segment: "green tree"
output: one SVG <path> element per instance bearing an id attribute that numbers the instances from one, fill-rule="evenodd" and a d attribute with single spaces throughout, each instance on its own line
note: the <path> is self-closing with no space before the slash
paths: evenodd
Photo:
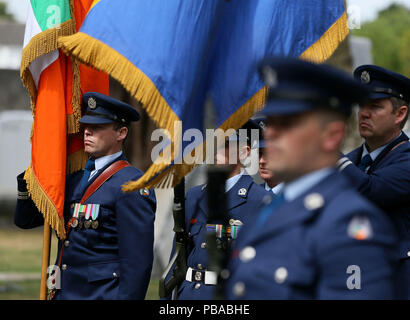
<path id="1" fill-rule="evenodd" d="M 363 24 L 361 28 L 353 31 L 353 35 L 368 37 L 372 42 L 372 51 L 374 63 L 381 66 L 405 75 L 410 77 L 410 10 L 402 5 L 392 4 L 391 6 L 379 12 L 378 17 L 373 21 Z"/>
<path id="2" fill-rule="evenodd" d="M 402 65 L 401 67 L 404 75 L 405 73 L 408 77 L 410 74 L 410 28 L 405 32 L 404 32 L 401 38 L 400 44 L 399 55 L 399 60 L 401 61 Z"/>
<path id="3" fill-rule="evenodd" d="M 7 12 L 7 4 L 3 2 L 0 2 L 0 19 L 12 21 L 14 20 L 12 15 L 8 13 Z"/>

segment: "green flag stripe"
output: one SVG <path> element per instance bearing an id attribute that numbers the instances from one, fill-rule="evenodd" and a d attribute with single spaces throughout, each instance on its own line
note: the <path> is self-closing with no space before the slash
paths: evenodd
<path id="1" fill-rule="evenodd" d="M 55 27 L 68 20 L 71 18 L 69 0 L 31 0 L 31 6 L 37 21 L 42 31 Z"/>

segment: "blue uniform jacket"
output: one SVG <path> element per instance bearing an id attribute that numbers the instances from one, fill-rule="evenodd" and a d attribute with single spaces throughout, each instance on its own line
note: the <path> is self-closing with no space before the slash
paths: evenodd
<path id="1" fill-rule="evenodd" d="M 206 186 L 196 186 L 187 192 L 186 197 L 186 229 L 192 240 L 192 245 L 188 249 L 187 266 L 196 269 L 207 269 L 208 257 L 206 242 L 206 227 L 208 216 L 206 190 Z M 245 225 L 252 221 L 257 213 L 265 204 L 267 200 L 264 196 L 270 199 L 275 196 L 268 192 L 253 181 L 252 177 L 244 174 L 232 188 L 226 193 L 228 214 L 230 218 L 241 221 Z M 214 285 L 206 285 L 201 282 L 199 288 L 195 288 L 196 282 L 191 282 L 184 280 L 178 291 L 178 299 L 184 300 L 189 299 L 196 300 L 201 299 L 205 299 L 209 300 L 214 298 Z M 241 190 L 245 189 L 246 193 L 242 194 Z M 237 236 L 240 237 L 241 231 L 240 229 Z"/>
<path id="2" fill-rule="evenodd" d="M 347 165 L 342 171 L 350 180 L 357 190 L 387 213 L 392 219 L 397 229 L 400 243 L 398 253 L 404 276 L 403 282 L 406 283 L 407 296 L 410 300 L 410 146 L 409 139 L 403 131 L 400 136 L 387 145 L 375 160 L 366 173 L 362 171 L 356 166 L 360 163 L 363 150 L 362 146 L 350 152 L 347 156 L 354 165 Z"/>
<path id="3" fill-rule="evenodd" d="M 229 266 L 230 275 L 225 288 L 228 299 L 387 299 L 395 297 L 395 286 L 394 279 L 396 267 L 393 253 L 396 243 L 396 237 L 390 221 L 379 209 L 358 194 L 344 177 L 335 171 L 291 202 L 285 202 L 278 206 L 261 226 L 257 223 L 245 226 L 232 254 Z M 358 275 L 354 266 L 358 266 L 361 272 L 360 289 L 348 289 L 349 276 Z M 360 222 L 364 220 L 370 222 L 371 235 L 360 241 L 349 235 L 370 230 L 368 224 L 363 226 L 361 231 Z M 352 281 L 352 285 L 359 285 L 358 280 Z"/>
<path id="4" fill-rule="evenodd" d="M 154 224 L 156 205 L 155 191 L 150 190 L 148 195 L 144 195 L 138 191 L 130 193 L 123 193 L 120 188 L 126 181 L 135 180 L 142 176 L 142 171 L 130 166 L 122 169 L 116 173 L 85 201 L 85 204 L 101 204 L 98 219 L 99 225 L 97 229 L 89 228 L 72 228 L 67 239 L 58 243 L 58 250 L 57 261 L 62 246 L 65 246 L 63 252 L 61 274 L 61 290 L 57 290 L 56 299 L 144 299 L 149 282 L 152 268 L 153 257 Z M 111 162 L 99 171 L 89 182 L 84 190 L 79 190 L 79 184 L 83 171 L 72 174 L 67 179 L 66 188 L 64 218 L 66 222 L 71 218 L 73 213 L 72 204 L 79 203 L 84 191 Z M 32 228 L 43 224 L 43 218 L 30 199 L 17 201 L 15 216 L 15 224 L 22 228 Z M 115 160 L 127 160 L 121 156 Z M 22 184 L 22 176 L 18 184 Z"/>

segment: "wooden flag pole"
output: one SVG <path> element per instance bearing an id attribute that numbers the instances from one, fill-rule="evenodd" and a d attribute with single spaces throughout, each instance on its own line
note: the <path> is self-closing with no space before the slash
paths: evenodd
<path id="1" fill-rule="evenodd" d="M 51 229 L 49 224 L 45 222 L 44 224 L 43 241 L 42 259 L 41 272 L 40 294 L 40 300 L 47 300 L 47 270 L 49 265 L 50 257 L 51 234 Z"/>

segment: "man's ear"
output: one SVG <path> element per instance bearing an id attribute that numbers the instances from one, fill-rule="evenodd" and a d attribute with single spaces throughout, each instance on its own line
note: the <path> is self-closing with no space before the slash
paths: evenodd
<path id="1" fill-rule="evenodd" d="M 121 141 L 125 139 L 128 133 L 128 128 L 126 127 L 121 127 L 121 128 L 117 130 L 118 134 L 117 139 L 117 141 Z"/>
<path id="2" fill-rule="evenodd" d="M 239 149 L 239 160 L 243 163 L 246 158 L 250 155 L 250 148 L 247 144 L 246 147 L 243 147 Z"/>
<path id="3" fill-rule="evenodd" d="M 342 142 L 345 135 L 346 128 L 346 124 L 344 122 L 340 121 L 333 121 L 328 124 L 326 128 L 323 132 L 324 136 L 323 145 L 322 145 L 324 150 L 328 152 L 332 152 L 338 150 Z"/>
<path id="4" fill-rule="evenodd" d="M 396 117 L 395 124 L 401 124 L 401 123 L 404 119 L 405 118 L 408 111 L 408 107 L 405 105 L 403 105 L 401 106 L 395 110 Z"/>

